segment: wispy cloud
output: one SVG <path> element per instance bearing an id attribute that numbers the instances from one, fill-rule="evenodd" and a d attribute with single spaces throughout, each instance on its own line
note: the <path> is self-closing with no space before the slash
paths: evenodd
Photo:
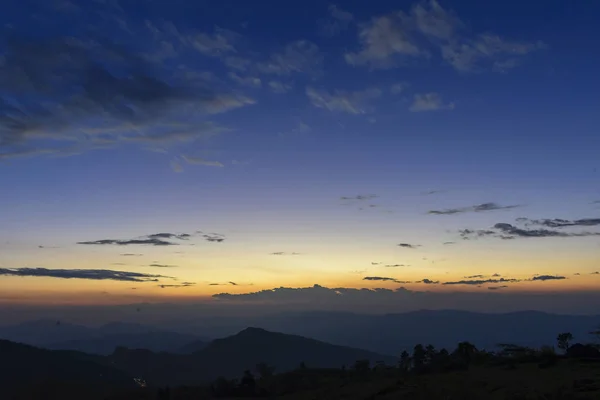
<path id="1" fill-rule="evenodd" d="M 77 154 L 94 149 L 110 148 L 120 143 L 175 142 L 192 141 L 217 134 L 223 130 L 204 117 L 255 103 L 241 94 L 225 91 L 216 87 L 207 87 L 205 81 L 201 84 L 185 75 L 172 73 L 173 79 L 166 81 L 160 68 L 131 48 L 127 48 L 108 39 L 92 36 L 27 38 L 4 34 L 5 51 L 0 75 L 3 91 L 0 97 L 0 158 L 38 155 Z M 195 38 L 195 46 L 198 50 L 219 47 L 224 52 L 229 46 L 219 38 L 221 33 L 211 38 L 200 35 Z"/>
<path id="2" fill-rule="evenodd" d="M 159 287 L 163 289 L 168 288 L 180 288 L 193 286 L 196 284 L 193 282 L 183 282 L 180 284 L 164 284 L 158 285 Z"/>
<path id="3" fill-rule="evenodd" d="M 568 232 L 561 230 L 555 230 L 542 228 L 536 229 L 521 228 L 509 223 L 497 223 L 490 229 L 477 230 L 469 229 L 463 229 L 458 231 L 461 236 L 465 240 L 484 237 L 492 237 L 507 240 L 521 238 L 546 238 L 550 237 L 557 238 L 577 237 L 600 236 L 600 232 Z M 545 226 L 554 225 L 558 228 L 573 226 L 592 226 L 594 221 L 592 218 L 588 220 L 577 220 L 580 222 L 561 220 L 543 220 L 541 224 Z M 516 221 L 520 222 L 531 221 L 525 218 L 520 218 Z M 557 223 L 556 221 L 561 221 L 566 224 Z"/>
<path id="4" fill-rule="evenodd" d="M 419 247 L 421 247 L 421 245 L 418 245 L 406 243 L 401 243 L 397 245 L 400 247 L 412 249 L 415 249 Z"/>
<path id="5" fill-rule="evenodd" d="M 500 286 L 490 286 L 486 288 L 489 290 L 499 290 L 505 288 L 509 287 L 507 286 L 509 285 L 502 285 Z"/>
<path id="6" fill-rule="evenodd" d="M 438 215 L 447 215 L 458 214 L 468 212 L 481 212 L 513 209 L 521 206 L 517 205 L 513 205 L 503 206 L 493 202 L 491 203 L 483 203 L 478 205 L 440 210 L 430 210 L 427 214 Z"/>
<path id="7" fill-rule="evenodd" d="M 482 285 L 491 283 L 495 284 L 500 283 L 512 283 L 519 282 L 522 280 L 510 278 L 501 278 L 499 279 L 475 279 L 455 281 L 444 282 L 443 285 Z"/>
<path id="8" fill-rule="evenodd" d="M 320 33 L 326 36 L 334 36 L 347 29 L 350 24 L 354 19 L 353 14 L 340 8 L 337 5 L 331 4 L 328 9 L 331 17 L 331 19 L 320 21 L 319 27 L 320 29 Z"/>
<path id="9" fill-rule="evenodd" d="M 95 269 L 71 269 L 73 270 L 61 269 L 33 268 L 13 268 L 15 269 L 0 268 L 0 275 L 27 277 L 46 277 L 66 279 L 106 280 L 145 282 L 149 281 L 156 282 L 160 278 L 171 278 L 166 276 L 135 272 Z"/>
<path id="10" fill-rule="evenodd" d="M 119 255 L 129 257 L 134 256 L 143 256 L 143 254 L 135 253 L 124 253 Z"/>
<path id="11" fill-rule="evenodd" d="M 419 59 L 428 59 L 437 54 L 457 71 L 464 72 L 473 72 L 485 69 L 504 72 L 519 65 L 518 59 L 530 53 L 547 47 L 543 42 L 508 41 L 493 33 L 472 33 L 454 12 L 446 10 L 435 0 L 417 2 L 408 12 L 396 11 L 375 17 L 368 22 L 361 24 L 358 33 L 360 47 L 358 51 L 345 53 L 345 59 L 350 65 L 367 66 L 373 69 L 380 69 L 401 66 Z"/>
<path id="12" fill-rule="evenodd" d="M 374 199 L 378 197 L 377 195 L 373 194 L 365 194 L 367 195 L 362 194 L 364 195 L 348 196 L 344 196 L 340 197 L 340 200 L 347 201 L 365 201 Z"/>
<path id="13" fill-rule="evenodd" d="M 574 220 L 556 219 L 533 219 L 521 218 L 517 221 L 523 222 L 527 225 L 534 225 L 547 227 L 552 228 L 576 227 L 583 226 L 600 226 L 600 218 L 587 218 Z"/>
<path id="14" fill-rule="evenodd" d="M 414 94 L 413 101 L 409 109 L 412 112 L 421 112 L 443 110 L 451 110 L 455 107 L 454 103 L 444 103 L 440 95 L 434 92 L 419 94 Z"/>
<path id="15" fill-rule="evenodd" d="M 537 275 L 539 276 L 535 276 L 529 280 L 534 281 L 539 281 L 558 280 L 563 280 L 568 279 L 564 276 L 552 275 Z"/>
<path id="16" fill-rule="evenodd" d="M 179 245 L 172 240 L 186 241 L 201 233 L 197 232 L 196 234 L 182 233 L 174 233 L 162 232 L 139 237 L 141 238 L 129 239 L 105 239 L 90 241 L 85 241 L 77 242 L 77 244 L 88 245 L 118 245 L 122 246 L 129 245 L 141 245 L 164 246 L 168 246 Z M 224 236 L 219 234 L 205 234 L 200 236 L 209 241 L 224 241 Z M 142 255 L 140 254 L 127 253 L 121 255 L 126 256 Z M 220 238 L 222 240 L 216 240 Z"/>
<path id="17" fill-rule="evenodd" d="M 416 282 L 418 283 L 431 284 L 436 285 L 434 284 L 438 284 L 441 282 L 425 278 L 419 281 Z"/>
<path id="18" fill-rule="evenodd" d="M 229 78 L 239 84 L 243 86 L 254 88 L 259 88 L 262 86 L 262 82 L 260 78 L 259 77 L 251 76 L 241 76 L 235 72 L 230 72 L 228 75 Z"/>
<path id="19" fill-rule="evenodd" d="M 272 54 L 267 61 L 261 62 L 257 65 L 259 73 L 286 76 L 297 73 L 301 73 L 313 75 L 320 73 L 323 61 L 323 57 L 317 45 L 307 40 L 298 40 L 285 46 L 282 52 Z"/>
<path id="20" fill-rule="evenodd" d="M 178 266 L 176 265 L 162 264 L 155 263 L 147 265 L 151 267 L 162 268 L 175 268 Z"/>
<path id="21" fill-rule="evenodd" d="M 373 111 L 372 101 L 377 98 L 381 97 L 382 93 L 381 89 L 375 88 L 370 88 L 360 91 L 351 92 L 339 90 L 333 92 L 307 87 L 306 94 L 311 102 L 315 107 L 325 109 L 332 112 L 340 112 L 352 114 L 365 114 Z"/>
<path id="22" fill-rule="evenodd" d="M 77 244 L 88 245 L 122 245 L 120 246 L 129 245 L 141 245 L 164 246 L 170 246 L 178 244 L 159 239 L 131 239 L 127 240 L 113 239 L 101 239 L 102 240 L 76 242 Z"/>
<path id="23" fill-rule="evenodd" d="M 289 92 L 292 88 L 293 87 L 289 84 L 281 82 L 281 81 L 272 80 L 268 82 L 268 86 L 270 90 L 274 93 L 282 94 L 285 93 Z"/>
<path id="24" fill-rule="evenodd" d="M 200 165 L 218 167 L 224 167 L 224 166 L 221 162 L 217 161 L 213 161 L 204 159 L 200 157 L 196 157 L 184 155 L 181 155 L 182 158 L 186 163 L 196 165 Z"/>
<path id="25" fill-rule="evenodd" d="M 402 264 L 387 264 L 383 267 L 390 268 L 404 267 L 408 266 L 410 265 Z"/>
<path id="26" fill-rule="evenodd" d="M 385 281 L 402 284 L 413 283 L 410 281 L 403 281 L 388 277 L 368 276 L 363 278 L 363 280 L 370 281 Z"/>
<path id="27" fill-rule="evenodd" d="M 295 256 L 300 255 L 300 253 L 294 252 L 274 252 L 270 254 L 272 255 L 281 256 L 291 255 L 289 256 Z"/>

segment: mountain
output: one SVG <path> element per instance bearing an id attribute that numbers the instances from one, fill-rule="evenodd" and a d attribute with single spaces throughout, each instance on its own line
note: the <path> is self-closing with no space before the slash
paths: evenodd
<path id="1" fill-rule="evenodd" d="M 198 341 L 196 337 L 191 335 L 169 332 L 146 332 L 126 334 L 109 334 L 98 337 L 94 337 L 87 339 L 73 340 L 47 344 L 45 347 L 50 349 L 65 350 L 74 350 L 88 353 L 106 355 L 112 354 L 117 347 L 124 347 L 132 349 L 146 349 L 155 352 L 179 352 L 192 342 L 195 343 L 195 347 L 200 348 L 202 342 Z"/>
<path id="2" fill-rule="evenodd" d="M 73 382 L 81 386 L 98 386 L 98 388 L 108 388 L 112 387 L 127 388 L 136 387 L 133 379 L 126 373 L 94 361 L 94 357 L 72 352 L 53 351 L 4 340 L 0 340 L 0 353 L 2 361 L 0 365 L 0 386 L 4 393 L 11 393 L 49 382 L 53 384 Z"/>
<path id="3" fill-rule="evenodd" d="M 578 315 L 561 315 L 532 311 L 505 313 L 480 313 L 452 310 L 424 310 L 406 313 L 370 315 L 341 312 L 292 312 L 249 318 L 196 319 L 196 326 L 170 320 L 170 326 L 175 330 L 194 332 L 215 337 L 230 335 L 246 326 L 254 326 L 273 331 L 304 336 L 340 345 L 361 348 L 380 353 L 397 355 L 404 350 L 411 350 L 416 343 L 431 344 L 438 348 L 446 347 L 451 348 L 461 341 L 469 341 L 478 347 L 490 349 L 499 343 L 512 343 L 520 345 L 537 347 L 555 343 L 557 334 L 561 332 L 571 332 L 577 340 L 586 340 L 591 338 L 587 333 L 600 327 L 600 316 Z"/>
<path id="4" fill-rule="evenodd" d="M 119 348 L 109 358 L 110 362 L 132 375 L 142 377 L 151 384 L 162 385 L 188 385 L 207 382 L 222 376 L 229 378 L 239 378 L 247 368 L 252 370 L 261 362 L 273 367 L 279 372 L 287 371 L 297 368 L 303 361 L 308 367 L 321 368 L 338 368 L 344 365 L 350 366 L 357 360 L 366 359 L 372 362 L 381 361 L 391 364 L 397 363 L 397 358 L 349 347 L 339 346 L 300 336 L 271 332 L 258 328 L 248 328 L 232 336 L 215 340 L 202 349 L 189 355 L 161 353 L 155 353 L 145 350 L 131 350 Z"/>
<path id="5" fill-rule="evenodd" d="M 194 335 L 166 331 L 153 327 L 143 325 L 120 322 L 112 322 L 96 328 L 88 327 L 55 320 L 38 320 L 11 326 L 0 327 L 0 338 L 17 342 L 54 350 L 73 350 L 95 354 L 109 355 L 119 346 L 131 348 L 142 348 L 158 352 L 163 351 L 178 352 L 180 348 L 193 342 L 198 342 L 199 337 Z M 200 342 L 196 348 L 200 348 Z"/>

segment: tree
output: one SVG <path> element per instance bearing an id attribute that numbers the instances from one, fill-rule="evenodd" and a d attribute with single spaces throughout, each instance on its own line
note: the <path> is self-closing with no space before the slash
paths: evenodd
<path id="1" fill-rule="evenodd" d="M 573 339 L 573 335 L 569 332 L 566 332 L 558 334 L 557 339 L 557 347 L 562 350 L 566 352 L 566 351 L 569 347 L 569 342 Z"/>
<path id="2" fill-rule="evenodd" d="M 246 370 L 241 380 L 240 385 L 241 386 L 245 388 L 254 389 L 256 385 L 256 382 L 254 377 L 250 370 Z"/>
<path id="3" fill-rule="evenodd" d="M 469 342 L 465 341 L 459 343 L 456 350 L 455 349 L 455 354 L 468 366 L 471 362 L 474 356 L 477 352 L 477 348 Z"/>
<path id="4" fill-rule="evenodd" d="M 271 366 L 270 366 L 266 363 L 262 362 L 256 365 L 256 369 L 261 379 L 265 379 L 270 377 L 273 375 L 275 368 Z"/>
<path id="5" fill-rule="evenodd" d="M 358 372 L 365 373 L 369 371 L 370 369 L 370 361 L 368 360 L 357 360 L 354 365 L 354 370 Z"/>
<path id="6" fill-rule="evenodd" d="M 425 347 L 425 362 L 428 364 L 432 363 L 436 355 L 436 351 L 434 346 L 430 344 Z"/>
<path id="7" fill-rule="evenodd" d="M 416 344 L 413 350 L 413 362 L 415 367 L 420 367 L 424 364 L 426 353 L 426 352 L 422 344 Z"/>
<path id="8" fill-rule="evenodd" d="M 400 358 L 400 360 L 399 365 L 402 370 L 407 371 L 409 370 L 410 366 L 410 357 L 409 353 L 405 350 L 401 353 Z"/>

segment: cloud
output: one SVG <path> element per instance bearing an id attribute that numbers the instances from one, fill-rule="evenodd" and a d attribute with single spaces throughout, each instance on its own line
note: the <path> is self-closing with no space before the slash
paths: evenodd
<path id="1" fill-rule="evenodd" d="M 502 285 L 500 286 L 490 286 L 486 288 L 489 290 L 498 290 L 509 287 L 506 285 Z"/>
<path id="2" fill-rule="evenodd" d="M 182 159 L 186 161 L 188 164 L 199 165 L 209 166 L 220 167 L 224 167 L 224 166 L 221 162 L 217 161 L 212 161 L 203 159 L 203 158 L 184 155 L 182 155 Z"/>
<path id="3" fill-rule="evenodd" d="M 403 13 L 394 13 L 388 15 L 376 17 L 366 23 L 361 24 L 359 30 L 359 40 L 361 48 L 358 52 L 347 52 L 344 57 L 347 63 L 356 66 L 368 66 L 373 69 L 385 69 L 395 67 L 403 61 L 403 58 L 427 56 L 427 52 L 420 49 L 410 32 L 403 24 L 404 17 Z"/>
<path id="4" fill-rule="evenodd" d="M 434 281 L 426 278 L 424 279 L 420 280 L 422 281 L 417 281 L 417 283 L 432 284 L 437 284 L 441 283 L 438 281 Z"/>
<path id="5" fill-rule="evenodd" d="M 488 69 L 500 72 L 504 72 L 519 65 L 518 58 L 547 47 L 543 42 L 508 41 L 493 33 L 472 33 L 454 12 L 446 10 L 435 0 L 417 2 L 408 12 L 396 11 L 373 18 L 368 22 L 360 25 L 359 34 L 360 51 L 345 53 L 345 60 L 352 65 L 368 66 L 372 69 L 392 68 L 408 63 L 411 59 L 428 58 L 438 53 L 442 60 L 461 72 L 472 72 Z"/>
<path id="6" fill-rule="evenodd" d="M 213 34 L 201 33 L 189 36 L 185 39 L 190 46 L 201 53 L 207 56 L 217 57 L 221 57 L 227 54 L 236 53 L 234 43 L 239 39 L 240 35 L 232 31 L 216 27 Z"/>
<path id="7" fill-rule="evenodd" d="M 567 232 L 558 230 L 542 229 L 534 229 L 520 228 L 514 225 L 507 223 L 498 223 L 488 230 L 481 230 L 463 229 L 458 231 L 461 237 L 466 240 L 474 238 L 485 237 L 492 237 L 507 240 L 521 238 L 541 238 L 552 237 L 556 238 L 577 237 L 600 236 L 600 232 Z M 562 225 L 555 221 L 561 221 L 569 223 L 573 223 L 576 221 L 556 220 L 543 220 L 548 222 L 548 224 L 556 224 L 560 227 L 571 226 L 581 226 L 580 224 L 570 225 Z M 588 220 L 576 220 L 579 221 L 587 221 L 586 224 L 591 224 L 595 220 L 590 219 Z M 525 218 L 518 218 L 517 222 L 531 221 Z"/>
<path id="8" fill-rule="evenodd" d="M 487 279 L 467 280 L 453 281 L 441 283 L 444 285 L 482 285 L 490 283 L 495 283 L 493 284 L 502 283 L 513 283 L 522 281 L 518 279 L 506 278 L 502 278 L 498 279 Z"/>
<path id="9" fill-rule="evenodd" d="M 456 244 L 456 242 L 450 241 L 446 242 L 444 242 L 443 245 L 451 245 Z"/>
<path id="10" fill-rule="evenodd" d="M 345 21 L 349 22 L 353 20 L 354 18 L 353 14 L 347 11 L 342 10 L 338 6 L 331 4 L 329 7 L 329 11 L 332 17 L 339 21 Z"/>
<path id="11" fill-rule="evenodd" d="M 543 226 L 551 228 L 575 227 L 580 226 L 596 226 L 600 225 L 600 218 L 589 218 L 573 220 L 557 219 L 543 219 L 533 220 L 524 218 L 520 218 L 519 221 L 521 222 L 525 222 L 526 225 L 534 225 Z"/>
<path id="12" fill-rule="evenodd" d="M 0 85 L 3 89 L 0 100 L 0 158 L 45 155 L 66 155 L 77 154 L 94 149 L 106 149 L 122 143 L 165 142 L 187 142 L 216 135 L 225 129 L 205 119 L 211 114 L 217 114 L 255 103 L 243 95 L 207 86 L 205 81 L 200 83 L 183 75 L 165 73 L 158 67 L 133 50 L 106 39 L 92 36 L 68 37 L 45 36 L 24 38 L 11 34 L 0 35 L 1 45 L 5 50 L 0 68 Z M 171 74 L 173 79 L 162 79 Z"/>
<path id="13" fill-rule="evenodd" d="M 13 268 L 15 269 L 0 268 L 0 275 L 27 277 L 48 277 L 66 279 L 106 280 L 143 282 L 149 281 L 156 282 L 160 278 L 171 278 L 166 276 L 133 272 L 96 269 L 75 269 L 71 270 L 63 269 L 31 268 Z"/>
<path id="14" fill-rule="evenodd" d="M 421 245 L 417 245 L 406 243 L 401 243 L 397 245 L 400 247 L 414 249 L 415 249 L 422 246 Z"/>
<path id="15" fill-rule="evenodd" d="M 402 284 L 413 283 L 410 281 L 403 281 L 388 277 L 368 276 L 363 278 L 363 280 L 370 281 L 387 281 Z"/>
<path id="16" fill-rule="evenodd" d="M 529 280 L 534 281 L 539 281 L 558 280 L 563 280 L 567 279 L 567 278 L 563 276 L 551 275 L 537 275 L 539 276 L 535 276 Z"/>
<path id="17" fill-rule="evenodd" d="M 222 59 L 222 61 L 225 65 L 231 69 L 237 70 L 240 71 L 245 71 L 248 69 L 252 62 L 251 60 L 245 58 L 234 56 L 229 56 Z"/>
<path id="18" fill-rule="evenodd" d="M 469 212 L 480 212 L 502 210 L 513 209 L 521 206 L 515 205 L 502 206 L 495 203 L 485 203 L 481 204 L 467 207 L 456 208 L 441 210 L 432 210 L 428 212 L 428 214 L 437 215 L 449 215 L 462 213 Z"/>
<path id="19" fill-rule="evenodd" d="M 174 265 L 162 264 L 155 263 L 147 265 L 151 267 L 162 268 L 176 268 L 177 266 L 178 265 Z"/>
<path id="20" fill-rule="evenodd" d="M 408 86 L 408 84 L 406 83 L 395 83 L 390 86 L 390 93 L 394 94 L 395 95 L 399 94 L 405 91 Z"/>
<path id="21" fill-rule="evenodd" d="M 371 105 L 371 101 L 378 98 L 382 95 L 382 91 L 377 88 L 370 88 L 365 90 L 350 92 L 337 90 L 332 93 L 326 91 L 308 87 L 306 90 L 306 94 L 314 107 L 325 109 L 332 112 L 340 112 L 352 114 L 365 114 L 374 110 Z"/>
<path id="22" fill-rule="evenodd" d="M 168 288 L 179 288 L 193 286 L 196 284 L 193 282 L 183 282 L 180 284 L 164 284 L 158 285 L 159 287 L 163 289 Z"/>
<path id="23" fill-rule="evenodd" d="M 240 285 L 232 281 L 228 281 L 230 282 L 222 283 L 209 283 L 209 286 L 225 286 L 229 285 L 234 286 L 238 286 Z"/>
<path id="24" fill-rule="evenodd" d="M 142 245 L 165 246 L 179 245 L 171 240 L 179 240 L 183 241 L 191 239 L 196 234 L 180 233 L 179 234 L 166 232 L 162 232 L 144 236 L 140 238 L 123 240 L 121 239 L 104 239 L 92 241 L 87 241 L 77 242 L 77 244 L 90 245 L 118 245 L 122 246 L 127 245 Z M 224 236 L 219 234 L 207 234 L 202 235 L 207 241 L 224 241 Z M 126 253 L 121 255 L 127 255 L 132 256 L 137 255 L 141 256 L 141 254 Z M 221 240 L 216 239 L 221 238 Z"/>
<path id="25" fill-rule="evenodd" d="M 292 89 L 292 86 L 288 84 L 278 81 L 272 80 L 268 82 L 268 86 L 270 90 L 274 93 L 276 93 L 281 94 L 286 93 Z"/>
<path id="26" fill-rule="evenodd" d="M 402 264 L 386 264 L 388 265 L 383 266 L 387 268 L 391 268 L 402 267 L 408 266 L 410 265 Z"/>
<path id="27" fill-rule="evenodd" d="M 163 246 L 167 246 L 176 245 L 178 244 L 159 239 L 132 239 L 128 240 L 108 239 L 100 239 L 102 240 L 89 241 L 77 242 L 77 244 L 88 245 L 144 245 Z"/>
<path id="28" fill-rule="evenodd" d="M 470 276 L 466 276 L 463 278 L 467 279 L 484 278 L 486 277 L 483 275 L 472 275 Z"/>
<path id="29" fill-rule="evenodd" d="M 131 253 L 124 253 L 119 255 L 123 256 L 143 256 L 143 254 Z"/>
<path id="30" fill-rule="evenodd" d="M 321 54 L 317 45 L 307 40 L 298 40 L 285 46 L 283 52 L 272 54 L 269 60 L 257 64 L 258 71 L 264 74 L 269 74 L 283 76 L 288 76 L 295 73 L 300 73 L 314 75 L 320 73 L 323 60 L 323 55 Z"/>
<path id="31" fill-rule="evenodd" d="M 381 262 L 371 262 L 371 265 L 380 265 L 383 263 Z"/>
<path id="32" fill-rule="evenodd" d="M 423 112 L 428 111 L 447 110 L 451 110 L 455 107 L 454 103 L 450 103 L 444 104 L 439 94 L 434 92 L 422 94 L 414 94 L 413 102 L 409 108 L 410 112 Z"/>
<path id="33" fill-rule="evenodd" d="M 243 77 L 234 72 L 230 72 L 228 75 L 230 79 L 231 79 L 241 85 L 254 88 L 258 88 L 262 86 L 262 82 L 260 78 L 256 77 L 249 76 Z"/>
<path id="34" fill-rule="evenodd" d="M 505 72 L 510 69 L 516 67 L 519 63 L 514 57 L 527 55 L 528 53 L 547 48 L 543 42 L 514 42 L 506 41 L 497 35 L 491 34 L 481 34 L 472 39 L 462 38 L 455 39 L 442 46 L 442 58 L 460 72 L 476 72 L 482 69 L 481 64 L 491 61 L 492 69 L 499 72 Z"/>
<path id="35" fill-rule="evenodd" d="M 338 7 L 337 5 L 331 4 L 328 9 L 332 19 L 324 21 L 320 21 L 319 27 L 320 33 L 326 36 L 334 36 L 347 29 L 350 24 L 354 19 L 353 14 Z"/>
<path id="36" fill-rule="evenodd" d="M 180 173 L 184 171 L 183 167 L 180 162 L 176 160 L 172 160 L 170 163 L 170 166 L 173 171 L 177 173 Z"/>
<path id="37" fill-rule="evenodd" d="M 340 200 L 347 201 L 364 201 L 374 199 L 378 197 L 377 195 L 373 194 L 368 194 L 366 195 L 346 196 L 344 196 L 340 197 Z"/>
<path id="38" fill-rule="evenodd" d="M 293 256 L 300 255 L 300 253 L 292 252 L 274 252 L 270 254 L 272 255 L 281 256 L 289 255 Z"/>
<path id="39" fill-rule="evenodd" d="M 213 242 L 217 242 L 219 243 L 224 241 L 225 240 L 225 236 L 220 234 L 216 234 L 214 233 L 212 234 L 205 234 L 201 237 L 205 238 L 206 241 Z"/>

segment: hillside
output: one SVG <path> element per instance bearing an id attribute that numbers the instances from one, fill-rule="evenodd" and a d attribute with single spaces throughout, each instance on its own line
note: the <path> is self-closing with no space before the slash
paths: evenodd
<path id="1" fill-rule="evenodd" d="M 303 362 L 308 366 L 322 368 L 338 368 L 344 365 L 352 365 L 356 360 L 367 359 L 372 362 L 381 361 L 395 364 L 396 358 L 358 349 L 334 345 L 319 341 L 298 336 L 277 333 L 255 328 L 247 328 L 235 335 L 214 341 L 204 348 L 190 355 L 155 353 L 145 350 L 118 349 L 109 358 L 114 365 L 133 375 L 144 377 L 150 384 L 165 385 L 205 383 L 222 376 L 228 378 L 239 378 L 246 369 L 254 370 L 258 363 L 265 363 L 273 367 L 279 372 L 287 371 L 296 368 Z"/>
<path id="2" fill-rule="evenodd" d="M 121 387 L 126 388 L 135 386 L 133 379 L 126 373 L 102 364 L 93 361 L 93 357 L 73 352 L 51 351 L 4 340 L 0 340 L 0 386 L 5 391 L 10 393 L 21 388 L 46 382 L 75 382 L 79 385 L 97 386 L 106 388 L 113 387 Z"/>

